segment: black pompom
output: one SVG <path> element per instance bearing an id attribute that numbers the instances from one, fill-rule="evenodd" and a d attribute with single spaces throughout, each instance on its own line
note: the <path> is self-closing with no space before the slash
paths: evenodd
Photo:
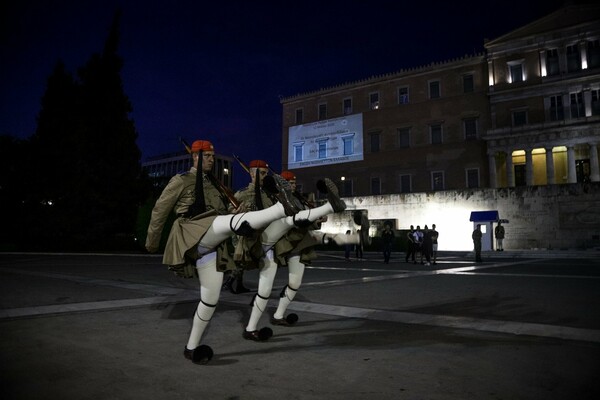
<path id="1" fill-rule="evenodd" d="M 261 341 L 265 341 L 269 339 L 269 338 L 273 336 L 273 332 L 271 328 L 267 327 L 263 327 L 259 332 L 259 338 Z"/>
<path id="2" fill-rule="evenodd" d="M 193 352 L 192 357 L 192 362 L 196 364 L 205 364 L 209 362 L 212 358 L 214 353 L 211 347 L 206 345 L 200 345 L 200 346 L 196 348 Z"/>
<path id="3" fill-rule="evenodd" d="M 291 313 L 286 317 L 286 321 L 291 325 L 293 325 L 297 322 L 299 318 L 297 314 L 293 313 Z"/>
<path id="4" fill-rule="evenodd" d="M 328 193 L 328 189 L 326 184 L 323 180 L 319 180 L 316 185 L 318 190 L 322 193 L 324 194 Z"/>

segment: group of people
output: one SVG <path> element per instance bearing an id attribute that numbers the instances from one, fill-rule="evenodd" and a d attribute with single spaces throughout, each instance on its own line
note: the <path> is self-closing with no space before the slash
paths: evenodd
<path id="1" fill-rule="evenodd" d="M 243 270 L 259 269 L 258 290 L 252 302 L 252 312 L 241 337 L 248 340 L 261 341 L 269 339 L 274 332 L 268 327 L 258 329 L 258 323 L 267 306 L 278 267 L 288 267 L 288 283 L 281 292 L 277 309 L 270 319 L 272 325 L 293 326 L 299 318 L 294 314 L 285 315 L 301 284 L 305 265 L 315 258 L 314 246 L 332 240 L 338 245 L 359 244 L 360 235 L 327 235 L 317 230 L 328 215 L 346 210 L 346 204 L 340 199 L 336 185 L 326 177 L 317 184 L 318 190 L 326 194 L 327 202 L 320 206 L 313 205 L 295 191 L 295 174 L 284 170 L 280 175 L 271 172 L 264 160 L 254 160 L 246 167 L 252 182 L 234 195 L 212 175 L 215 153 L 212 143 L 205 140 L 197 140 L 188 148 L 194 164 L 189 171 L 174 176 L 167 185 L 153 208 L 145 248 L 150 252 L 158 251 L 162 231 L 171 211 L 177 216 L 170 231 L 163 256 L 163 263 L 179 276 L 187 278 L 198 277 L 200 285 L 200 300 L 194 315 L 190 334 L 183 352 L 184 357 L 196 364 L 206 364 L 214 355 L 210 346 L 200 344 L 203 334 L 215 311 L 223 285 L 225 272 L 241 280 Z"/>
<path id="2" fill-rule="evenodd" d="M 432 223 L 432 227 L 430 230 L 426 224 L 422 230 L 419 224 L 416 229 L 411 224 L 410 229 L 407 233 L 407 252 L 405 258 L 405 262 L 409 262 L 410 258 L 415 265 L 417 263 L 416 258 L 418 254 L 420 257 L 420 263 L 426 265 L 437 264 L 437 258 L 438 240 L 439 234 L 436 229 L 436 225 Z"/>

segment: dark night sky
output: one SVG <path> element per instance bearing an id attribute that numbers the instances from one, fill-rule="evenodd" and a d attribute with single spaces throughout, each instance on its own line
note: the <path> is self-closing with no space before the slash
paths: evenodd
<path id="1" fill-rule="evenodd" d="M 4 0 L 0 6 L 0 133 L 25 138 L 33 134 L 47 78 L 60 58 L 73 73 L 94 54 L 101 51 L 116 8 L 122 9 L 119 53 L 125 62 L 122 72 L 125 92 L 131 100 L 142 158 L 182 150 L 177 137 L 211 140 L 220 154 L 237 154 L 244 160 L 265 159 L 277 170 L 281 165 L 281 107 L 278 96 L 289 96 L 396 71 L 483 51 L 483 38 L 495 38 L 551 12 L 563 5 L 563 0 L 510 2 L 506 1 L 406 1 L 308 0 L 300 2 L 274 1 L 232 1 L 210 2 L 190 1 L 56 0 L 52 1 Z"/>

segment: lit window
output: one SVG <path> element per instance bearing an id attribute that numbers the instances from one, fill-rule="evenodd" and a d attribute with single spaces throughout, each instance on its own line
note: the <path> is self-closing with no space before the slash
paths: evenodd
<path id="1" fill-rule="evenodd" d="M 587 68 L 595 68 L 600 67 L 600 40 L 596 39 L 597 40 L 588 41 L 587 46 Z"/>
<path id="2" fill-rule="evenodd" d="M 353 137 L 349 136 L 350 137 L 344 137 L 342 138 L 343 142 L 343 154 L 346 155 L 350 155 L 354 154 L 354 144 Z"/>
<path id="3" fill-rule="evenodd" d="M 319 140 L 318 142 L 317 140 L 318 150 L 318 157 L 319 159 L 323 159 L 327 158 L 327 140 Z"/>
<path id="4" fill-rule="evenodd" d="M 298 162 L 303 161 L 303 146 L 302 144 L 298 144 L 293 146 L 294 148 L 294 158 L 295 162 Z"/>

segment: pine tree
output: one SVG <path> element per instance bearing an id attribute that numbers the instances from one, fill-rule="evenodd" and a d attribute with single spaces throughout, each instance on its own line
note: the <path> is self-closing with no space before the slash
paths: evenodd
<path id="1" fill-rule="evenodd" d="M 34 204 L 39 205 L 32 214 L 35 234 L 38 239 L 62 248 L 97 249 L 114 246 L 116 237 L 121 234 L 133 235 L 138 206 L 146 196 L 141 179 L 140 152 L 136 144 L 137 134 L 133 121 L 129 118 L 132 108 L 129 98 L 125 95 L 120 74 L 124 61 L 117 55 L 120 13 L 116 13 L 102 53 L 92 55 L 87 64 L 78 70 L 77 81 L 66 70 L 60 61 L 49 79 L 47 89 L 42 99 L 42 107 L 38 117 L 38 126 L 33 142 L 34 161 L 39 163 L 36 176 L 31 178 L 37 185 Z"/>

